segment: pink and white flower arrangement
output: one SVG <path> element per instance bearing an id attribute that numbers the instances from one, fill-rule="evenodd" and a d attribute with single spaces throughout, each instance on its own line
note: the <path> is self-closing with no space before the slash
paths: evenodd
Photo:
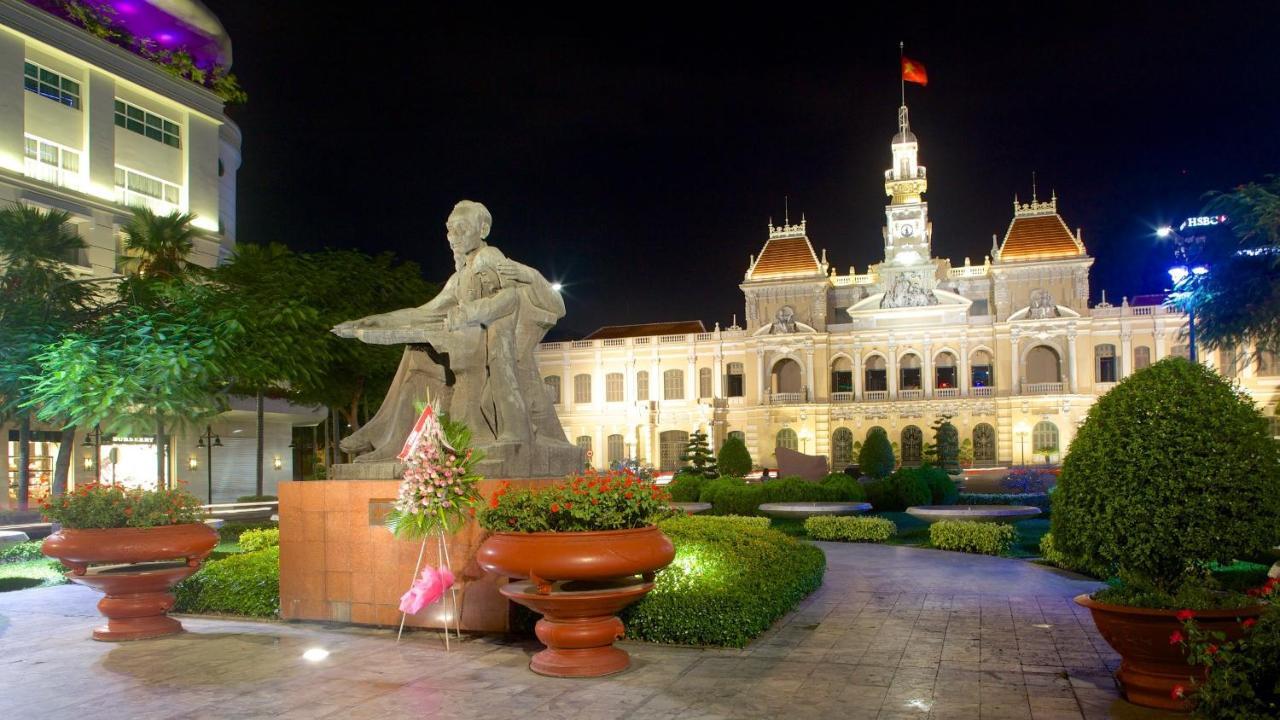
<path id="1" fill-rule="evenodd" d="M 470 447 L 471 433 L 466 426 L 438 414 L 433 403 L 428 403 L 405 444 L 400 456 L 405 465 L 395 507 L 388 516 L 387 525 L 397 537 L 404 539 L 419 539 L 437 533 L 451 534 L 472 517 L 475 509 L 482 501 L 477 484 L 483 478 L 474 471 L 483 454 Z"/>

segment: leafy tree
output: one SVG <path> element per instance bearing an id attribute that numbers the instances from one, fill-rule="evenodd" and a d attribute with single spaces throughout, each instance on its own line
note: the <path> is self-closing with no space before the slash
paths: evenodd
<path id="1" fill-rule="evenodd" d="M 65 261 L 84 248 L 84 243 L 68 224 L 69 214 L 63 211 L 47 211 L 19 204 L 0 210 L 0 313 L 0 419 L 16 417 L 19 423 L 18 480 L 17 494 L 19 509 L 27 509 L 31 485 L 30 464 L 31 412 L 27 405 L 31 398 L 28 377 L 37 371 L 33 358 L 41 348 L 55 341 L 61 333 L 83 319 L 94 303 L 95 291 L 86 283 L 76 281 Z M 55 466 L 52 491 L 58 495 L 65 490 L 73 447 L 75 426 L 64 427 Z"/>
<path id="2" fill-rule="evenodd" d="M 708 479 L 713 479 L 720 476 L 717 467 L 716 457 L 710 450 L 706 433 L 702 431 L 694 431 L 689 437 L 684 453 L 680 456 L 680 460 L 688 464 L 686 472 Z"/>
<path id="3" fill-rule="evenodd" d="M 1212 193 L 1203 213 L 1209 215 L 1227 215 L 1230 232 L 1208 232 L 1181 247 L 1188 265 L 1205 265 L 1210 271 L 1202 275 L 1190 274 L 1176 287 L 1175 304 L 1184 307 L 1195 306 L 1197 342 L 1212 350 L 1251 347 L 1280 354 L 1280 176 L 1269 176 L 1265 182 L 1244 184 L 1226 193 Z"/>
<path id="4" fill-rule="evenodd" d="M 886 433 L 883 428 L 875 427 L 870 432 L 858 456 L 859 465 L 863 473 L 874 478 L 885 478 L 894 471 L 895 463 L 895 454 Z"/>
<path id="5" fill-rule="evenodd" d="M 195 267 L 188 259 L 193 249 L 198 230 L 190 223 L 196 218 L 194 214 L 175 211 L 167 215 L 157 215 L 147 207 L 138 207 L 133 210 L 133 215 L 123 228 L 125 257 L 121 260 L 121 268 L 127 273 L 151 280 L 170 280 L 183 276 Z"/>
<path id="6" fill-rule="evenodd" d="M 724 475 L 730 477 L 744 477 L 752 470 L 752 459 L 743 439 L 735 435 L 730 435 L 723 443 L 718 454 L 718 470 Z"/>

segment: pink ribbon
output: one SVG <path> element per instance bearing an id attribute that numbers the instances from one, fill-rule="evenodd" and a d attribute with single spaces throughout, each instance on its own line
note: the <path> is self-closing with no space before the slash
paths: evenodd
<path id="1" fill-rule="evenodd" d="M 435 568 L 428 565 L 422 572 L 419 578 L 414 581 L 410 588 L 401 598 L 399 609 L 404 613 L 412 615 L 419 612 L 428 605 L 440 599 L 446 591 L 454 584 L 455 578 L 451 571 L 447 568 Z"/>

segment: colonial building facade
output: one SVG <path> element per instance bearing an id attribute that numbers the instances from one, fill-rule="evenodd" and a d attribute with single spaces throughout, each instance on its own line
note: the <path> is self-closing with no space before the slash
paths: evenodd
<path id="1" fill-rule="evenodd" d="M 953 264 L 932 254 L 932 229 L 925 195 L 929 180 L 904 106 L 891 145 L 892 166 L 885 171 L 884 260 L 859 273 L 840 274 L 812 244 L 805 222 L 770 227 L 762 249 L 751 258 L 740 287 L 745 297 L 745 327 L 706 329 L 699 321 L 604 327 L 580 341 L 542 343 L 536 359 L 569 436 L 591 451 L 596 465 L 633 457 L 666 471 L 676 468 L 690 431 L 705 431 L 716 448 L 731 434 L 744 439 L 757 465 L 776 468 L 776 446 L 827 456 L 835 469 L 855 462 L 855 448 L 873 427 L 885 428 L 904 463 L 918 463 L 935 419 L 949 417 L 981 466 L 1060 459 L 1094 401 L 1127 375 L 1169 355 L 1189 356 L 1185 316 L 1161 305 L 1159 297 L 1089 306 L 1089 257 L 1080 230 L 1072 231 L 1059 213 L 1058 197 L 1015 204 L 1008 228 L 981 264 Z M 1273 357 L 1259 357 L 1246 364 L 1202 352 L 1201 359 L 1239 377 L 1272 415 L 1279 378 Z"/>

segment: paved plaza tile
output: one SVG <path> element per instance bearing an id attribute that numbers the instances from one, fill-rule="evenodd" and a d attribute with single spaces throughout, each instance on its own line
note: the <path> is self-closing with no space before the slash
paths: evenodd
<path id="1" fill-rule="evenodd" d="M 493 637 L 467 637 L 446 653 L 439 633 L 409 632 L 400 644 L 388 629 L 187 617 L 184 635 L 124 644 L 94 643 L 88 636 L 98 621 L 95 592 L 75 585 L 0 594 L 0 673 L 6 680 L 0 699 L 0 717 L 149 718 L 514 718 L 545 717 L 655 720 L 745 718 L 1048 720 L 1167 717 L 1121 701 L 1110 676 L 1119 659 L 1098 635 L 1089 616 L 1070 599 L 1098 586 L 1077 576 L 1021 561 L 905 547 L 820 543 L 830 563 L 823 587 L 746 649 L 697 649 L 623 642 L 635 661 L 628 672 L 595 681 L 537 677 L 525 667 L 538 644 Z M 305 651 L 318 648 L 329 652 L 321 661 L 303 659 Z"/>

